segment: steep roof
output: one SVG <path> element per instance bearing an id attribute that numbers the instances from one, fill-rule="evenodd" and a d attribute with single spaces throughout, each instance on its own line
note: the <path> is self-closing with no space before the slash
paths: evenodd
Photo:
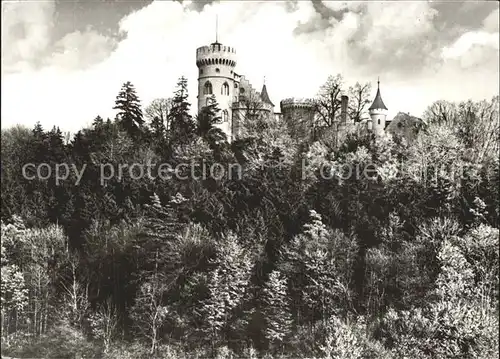
<path id="1" fill-rule="evenodd" d="M 374 100 L 372 104 L 369 108 L 369 110 L 378 109 L 382 109 L 387 110 L 387 108 L 384 103 L 381 97 L 380 90 L 380 81 L 378 81 L 378 86 L 376 95 Z"/>
<path id="2" fill-rule="evenodd" d="M 262 89 L 261 94 L 260 96 L 262 101 L 271 105 L 274 107 L 274 105 L 271 101 L 268 94 L 267 89 L 265 84 L 264 84 Z"/>

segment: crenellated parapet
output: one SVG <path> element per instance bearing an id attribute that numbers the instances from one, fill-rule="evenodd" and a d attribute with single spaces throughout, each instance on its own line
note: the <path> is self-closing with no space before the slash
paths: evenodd
<path id="1" fill-rule="evenodd" d="M 197 56 L 200 55 L 213 53 L 226 52 L 236 54 L 236 50 L 234 47 L 226 46 L 216 42 L 208 46 L 204 46 L 197 48 L 196 53 L 197 51 Z"/>
<path id="2" fill-rule="evenodd" d="M 210 65 L 225 65 L 233 67 L 237 66 L 236 65 L 236 52 L 235 48 L 228 46 L 223 45 L 219 43 L 213 43 L 209 46 L 205 46 L 199 47 L 196 51 L 196 63 L 198 67 Z"/>
<path id="3" fill-rule="evenodd" d="M 283 109 L 300 109 L 298 108 L 305 109 L 310 109 L 314 108 L 315 104 L 314 100 L 309 98 L 289 98 L 285 99 L 280 102 L 280 106 L 283 112 Z"/>

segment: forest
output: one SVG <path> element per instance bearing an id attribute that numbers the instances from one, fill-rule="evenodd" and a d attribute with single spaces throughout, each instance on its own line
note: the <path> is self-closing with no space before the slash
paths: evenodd
<path id="1" fill-rule="evenodd" d="M 292 137 L 283 122 L 251 116 L 244 122 L 245 135 L 230 143 L 216 125 L 220 118 L 216 101 L 192 117 L 185 78 L 180 78 L 172 97 L 155 100 L 144 109 L 132 83 L 124 83 L 115 100 L 116 119 L 95 118 L 92 125 L 68 137 L 58 128 L 46 129 L 39 123 L 32 129 L 21 125 L 1 130 L 1 331 L 2 355 L 18 358 L 96 358 L 111 359 L 170 358 L 297 358 L 336 359 L 469 358 L 486 359 L 499 357 L 499 98 L 456 103 L 439 100 L 429 105 L 423 116 L 426 126 L 411 143 L 401 136 L 388 134 L 378 137 L 367 131 L 350 131 L 339 141 L 331 141 L 342 92 L 339 78 L 330 77 L 320 91 L 333 101 L 323 103 L 324 130 L 332 134 L 312 142 Z M 352 115 L 358 123 L 364 110 L 364 86 L 357 84 L 359 102 L 348 105 Z M 141 164 L 169 164 L 165 175 L 141 173 Z M 239 167 L 237 175 L 230 172 L 215 177 L 213 168 L 230 168 Z M 102 172 L 128 165 L 121 176 Z M 177 170 L 183 164 L 196 164 L 180 176 Z M 53 175 L 56 168 L 64 172 L 62 179 Z"/>

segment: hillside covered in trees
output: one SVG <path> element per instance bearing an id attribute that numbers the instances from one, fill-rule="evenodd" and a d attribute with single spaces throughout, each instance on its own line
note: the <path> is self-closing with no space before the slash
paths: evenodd
<path id="1" fill-rule="evenodd" d="M 1 232 L 1 304 L 2 354 L 20 358 L 328 358 L 344 359 L 378 358 L 498 358 L 499 263 L 499 220 L 498 97 L 490 101 L 454 103 L 439 101 L 431 105 L 424 116 L 427 126 L 410 145 L 402 137 L 388 135 L 376 139 L 371 133 L 351 133 L 336 147 L 328 140 L 304 144 L 289 136 L 283 123 L 256 120 L 246 127 L 245 137 L 229 144 L 217 126 L 217 103 L 213 103 L 193 119 L 187 99 L 187 80 L 181 77 L 172 99 L 159 99 L 143 109 L 132 84 L 125 82 L 116 100 L 117 117 L 113 120 L 97 117 L 90 128 L 84 128 L 66 142 L 59 129 L 14 127 L 2 131 Z M 155 164 L 149 174 L 146 164 Z M 160 174 L 159 164 L 168 164 Z"/>

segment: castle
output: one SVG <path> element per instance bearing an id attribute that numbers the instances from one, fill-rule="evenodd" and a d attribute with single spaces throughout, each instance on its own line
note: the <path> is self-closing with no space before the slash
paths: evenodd
<path id="1" fill-rule="evenodd" d="M 314 100 L 289 98 L 280 102 L 281 113 L 274 113 L 274 105 L 269 97 L 265 82 L 260 92 L 256 91 L 245 77 L 235 72 L 236 62 L 236 51 L 234 47 L 226 46 L 216 41 L 208 46 L 199 47 L 196 51 L 196 63 L 199 72 L 198 81 L 198 113 L 215 97 L 220 109 L 221 121 L 217 126 L 225 133 L 229 143 L 241 136 L 245 121 L 260 118 L 285 120 L 292 136 L 296 138 L 309 139 L 317 138 L 319 129 L 315 123 L 316 108 Z M 387 108 L 382 99 L 380 91 L 380 82 L 378 82 L 377 92 L 374 100 L 369 109 L 370 118 L 358 125 L 362 126 L 378 135 L 382 134 L 389 123 L 387 119 Z M 354 121 L 350 119 L 347 113 L 348 96 L 342 96 L 340 120 L 335 120 L 335 127 L 340 131 L 349 126 L 355 126 Z"/>

